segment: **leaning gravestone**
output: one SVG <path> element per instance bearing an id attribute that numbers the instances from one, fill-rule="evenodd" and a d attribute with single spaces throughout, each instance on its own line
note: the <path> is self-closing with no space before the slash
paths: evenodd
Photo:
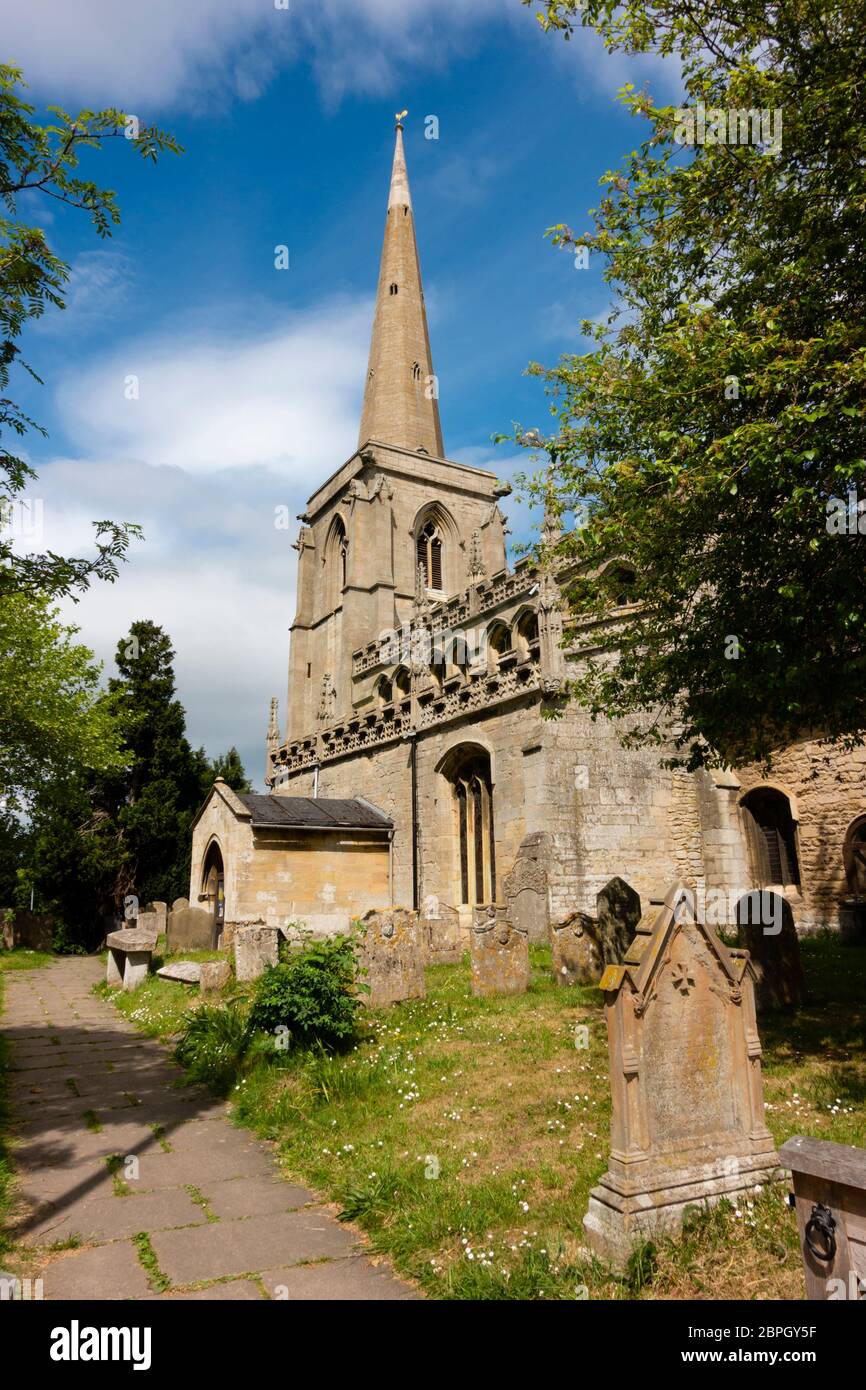
<path id="1" fill-rule="evenodd" d="M 168 952 L 188 950 L 208 950 L 214 947 L 214 918 L 213 913 L 192 905 L 184 897 L 174 901 L 167 918 L 166 937 L 166 948 Z"/>
<path id="2" fill-rule="evenodd" d="M 526 836 L 521 843 L 512 870 L 503 881 L 503 894 L 509 923 L 527 936 L 529 942 L 547 944 L 550 920 L 547 866 L 550 838 L 546 832 L 535 832 Z"/>
<path id="3" fill-rule="evenodd" d="M 754 973 L 746 951 L 725 947 L 711 927 L 695 919 L 692 894 L 680 882 L 669 891 L 653 924 L 644 919 L 622 966 L 607 966 L 600 985 L 605 994 L 612 1099 L 611 1150 L 608 1170 L 591 1193 L 584 1226 L 591 1249 L 614 1265 L 623 1266 L 635 1244 L 658 1232 L 676 1232 L 686 1206 L 750 1190 L 771 1177 L 779 1164 L 764 1119 L 760 1045 L 755 1016 Z"/>
<path id="4" fill-rule="evenodd" d="M 246 981 L 259 978 L 267 968 L 277 966 L 279 958 L 279 943 L 280 933 L 278 927 L 270 927 L 262 923 L 238 926 L 234 936 L 235 974 L 238 981 Z"/>
<path id="5" fill-rule="evenodd" d="M 369 910 L 361 920 L 358 933 L 361 979 L 370 991 L 360 996 L 367 1007 L 376 1008 L 405 1000 L 425 997 L 426 992 L 422 946 L 420 936 L 418 914 L 407 909 L 395 908 L 386 910 Z"/>
<path id="6" fill-rule="evenodd" d="M 597 896 L 597 910 L 598 932 L 605 966 L 622 963 L 636 933 L 641 917 L 641 903 L 638 894 L 622 878 L 614 877 Z"/>
<path id="7" fill-rule="evenodd" d="M 510 924 L 503 905 L 478 906 L 474 913 L 470 944 L 472 994 L 476 996 L 523 993 L 528 989 L 530 974 L 527 932 Z"/>
<path id="8" fill-rule="evenodd" d="M 798 937 L 790 904 L 781 894 L 757 890 L 744 895 L 737 903 L 738 945 L 748 950 L 756 976 L 756 999 L 758 1013 L 781 1008 L 795 1008 L 803 1003 L 805 996 L 805 981 Z"/>
<path id="9" fill-rule="evenodd" d="M 596 921 L 588 914 L 577 910 L 558 923 L 552 925 L 550 934 L 555 982 L 559 985 L 597 984 L 602 976 L 604 965 Z"/>

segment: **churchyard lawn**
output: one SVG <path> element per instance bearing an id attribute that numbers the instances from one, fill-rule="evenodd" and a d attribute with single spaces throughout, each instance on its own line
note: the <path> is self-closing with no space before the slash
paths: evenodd
<path id="1" fill-rule="evenodd" d="M 426 998 L 369 1013 L 363 1041 L 345 1057 L 284 1055 L 250 1064 L 230 1091 L 235 1121 L 277 1141 L 284 1177 L 310 1183 L 344 1218 L 365 1230 L 372 1248 L 390 1254 L 399 1272 L 415 1278 L 430 1297 L 464 1299 L 803 1298 L 803 1276 L 786 1181 L 688 1220 L 682 1238 L 643 1249 L 620 1279 L 583 1255 L 582 1221 L 590 1189 L 606 1168 L 610 1111 L 605 1028 L 599 991 L 590 987 L 555 988 L 547 948 L 533 948 L 531 989 L 523 995 L 477 999 L 469 994 L 469 964 L 429 968 Z M 824 936 L 801 943 L 811 1000 L 795 1015 L 773 1014 L 760 1019 L 767 1122 L 778 1147 L 794 1132 L 866 1147 L 866 948 L 843 945 L 836 937 Z M 184 987 L 150 977 L 135 995 L 115 994 L 116 1005 L 145 1032 L 169 1040 L 200 999 Z"/>

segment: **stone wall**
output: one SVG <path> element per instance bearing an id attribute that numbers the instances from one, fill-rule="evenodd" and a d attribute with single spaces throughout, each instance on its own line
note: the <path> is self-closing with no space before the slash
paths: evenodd
<path id="1" fill-rule="evenodd" d="M 758 766 L 739 768 L 740 797 L 757 786 L 769 785 L 789 795 L 797 828 L 797 844 L 801 878 L 800 895 L 788 894 L 799 931 L 838 926 L 840 901 L 848 895 L 842 852 L 846 831 L 852 820 L 866 811 L 866 747 L 846 752 L 839 746 L 823 747 L 816 742 L 802 741 L 774 755 L 772 772 L 765 776 Z"/>

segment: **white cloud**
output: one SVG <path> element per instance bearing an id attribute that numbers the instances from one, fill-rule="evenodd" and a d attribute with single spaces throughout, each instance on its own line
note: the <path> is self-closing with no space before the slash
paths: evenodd
<path id="1" fill-rule="evenodd" d="M 61 554 L 87 554 L 93 544 L 92 520 L 107 518 L 141 524 L 147 540 L 133 544 L 116 585 L 96 584 L 66 612 L 110 672 L 117 641 L 137 618 L 149 618 L 165 627 L 175 645 L 179 695 L 187 710 L 190 739 L 215 755 L 234 743 L 260 783 L 268 699 L 279 694 L 284 722 L 289 627 L 294 614 L 297 517 L 316 485 L 353 453 L 355 446 L 371 313 L 369 301 L 345 300 L 299 314 L 257 337 L 242 337 L 226 324 L 190 329 L 177 324 L 158 340 L 122 345 L 87 371 L 68 370 L 58 389 L 58 406 L 65 433 L 81 450 L 38 465 L 38 482 L 29 490 L 44 503 L 44 545 Z M 123 375 L 140 371 L 142 390 L 139 402 L 123 399 Z"/>
<path id="2" fill-rule="evenodd" d="M 3 0 L 4 50 L 8 60 L 21 64 L 30 83 L 50 99 L 95 106 L 114 104 L 149 120 L 153 113 L 170 109 L 214 110 L 236 99 L 255 100 L 280 70 L 296 63 L 308 63 L 328 104 L 337 104 L 346 94 L 398 94 L 419 74 L 443 70 L 453 58 L 471 54 L 492 25 L 507 26 L 525 42 L 544 44 L 555 62 L 573 66 L 580 89 L 611 92 L 625 80 L 641 82 L 646 75 L 667 84 L 673 66 L 655 58 L 603 57 L 599 40 L 592 33 L 578 32 L 567 45 L 558 35 L 542 35 L 530 11 L 514 0 L 353 0 L 288 0 L 288 8 L 278 8 L 273 0 L 150 0 L 145 6 L 124 0 L 39 0 L 39 23 L 34 22 L 34 0 Z"/>
<path id="3" fill-rule="evenodd" d="M 252 330 L 257 314 L 248 310 L 245 328 L 233 334 L 227 324 L 209 324 L 186 330 L 174 328 L 164 336 L 124 343 L 95 366 L 67 373 L 57 392 L 57 402 L 66 430 L 87 454 L 140 459 L 151 465 L 174 466 L 196 473 L 266 464 L 288 476 L 312 480 L 329 474 L 355 448 L 372 313 L 372 301 L 341 299 L 289 319 L 276 328 Z"/>

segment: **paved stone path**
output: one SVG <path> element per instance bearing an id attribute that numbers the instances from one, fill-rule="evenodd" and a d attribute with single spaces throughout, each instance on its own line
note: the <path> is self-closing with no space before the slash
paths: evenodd
<path id="1" fill-rule="evenodd" d="M 78 1237 L 78 1247 L 46 1255 L 42 1276 L 45 1299 L 181 1299 L 400 1300 L 418 1297 L 417 1292 L 361 1253 L 356 1237 L 318 1204 L 309 1191 L 280 1179 L 270 1148 L 228 1122 L 226 1107 L 200 1088 L 172 1086 L 182 1074 L 158 1042 L 145 1038 L 108 1002 L 91 993 L 103 967 L 91 958 L 62 958 L 41 969 L 6 974 L 6 1009 L 0 1024 L 12 1044 L 11 1100 L 17 1125 L 18 1241 L 40 1249 Z M 171 1283 L 161 1292 L 160 1275 Z"/>

